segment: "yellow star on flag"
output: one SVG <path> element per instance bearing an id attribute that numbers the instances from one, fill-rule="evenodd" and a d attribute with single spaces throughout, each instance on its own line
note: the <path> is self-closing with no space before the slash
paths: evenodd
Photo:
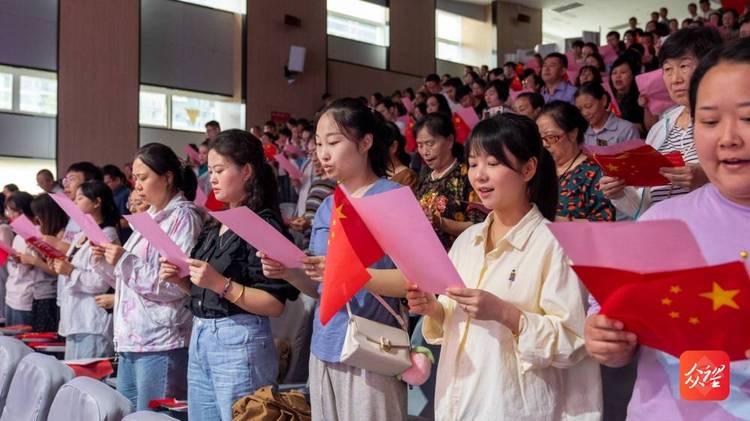
<path id="1" fill-rule="evenodd" d="M 612 172 L 619 171 L 619 167 L 616 165 L 612 164 L 608 164 L 607 167 L 608 170 Z"/>
<path id="2" fill-rule="evenodd" d="M 673 311 L 674 312 L 670 312 L 669 314 L 671 318 L 679 318 L 680 314 L 681 313 L 677 312 Z"/>
<path id="3" fill-rule="evenodd" d="M 702 297 L 712 300 L 713 304 L 713 310 L 715 311 L 719 309 L 723 306 L 727 306 L 735 309 L 739 309 L 739 305 L 733 299 L 740 291 L 739 289 L 731 290 L 724 290 L 717 282 L 713 282 L 713 291 L 699 294 Z"/>
<path id="4" fill-rule="evenodd" d="M 343 211 L 343 204 L 335 208 L 336 212 L 336 215 L 338 219 L 346 219 L 346 216 Z"/>
<path id="5" fill-rule="evenodd" d="M 677 294 L 681 292 L 683 290 L 678 286 L 673 286 L 671 287 L 670 288 L 670 292 L 674 293 L 672 294 Z"/>
<path id="6" fill-rule="evenodd" d="M 689 319 L 689 323 L 695 325 L 699 324 L 699 322 L 700 322 L 698 317 L 690 317 Z"/>
<path id="7" fill-rule="evenodd" d="M 668 298 L 665 298 L 661 300 L 661 302 L 663 305 L 667 305 L 667 306 L 671 305 L 672 301 L 672 300 Z"/>

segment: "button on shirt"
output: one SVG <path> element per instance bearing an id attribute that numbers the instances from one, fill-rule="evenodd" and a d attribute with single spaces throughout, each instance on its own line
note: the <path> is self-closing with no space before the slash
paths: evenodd
<path id="1" fill-rule="evenodd" d="M 625 141 L 633 139 L 639 139 L 640 135 L 638 131 L 632 123 L 619 118 L 610 112 L 609 116 L 601 129 L 595 130 L 590 125 L 584 134 L 584 141 L 587 145 L 610 146 Z"/>
<path id="2" fill-rule="evenodd" d="M 564 81 L 560 81 L 551 94 L 546 86 L 542 87 L 541 93 L 546 103 L 556 100 L 558 100 L 574 104 L 574 98 L 576 90 L 574 86 L 569 83 Z"/>
<path id="3" fill-rule="evenodd" d="M 602 404 L 599 365 L 586 354 L 583 337 L 586 293 L 559 245 L 550 232 L 540 211 L 535 206 L 495 246 L 489 253 L 485 253 L 488 232 L 494 215 L 490 215 L 483 223 L 470 227 L 458 237 L 449 254 L 452 261 L 468 288 L 482 289 L 517 307 L 523 314 L 517 339 L 506 326 L 498 322 L 471 319 L 452 299 L 441 295 L 438 300 L 445 312 L 441 323 L 427 316 L 424 320 L 422 333 L 429 343 L 442 345 L 437 375 L 435 412 L 438 420 L 600 420 Z"/>

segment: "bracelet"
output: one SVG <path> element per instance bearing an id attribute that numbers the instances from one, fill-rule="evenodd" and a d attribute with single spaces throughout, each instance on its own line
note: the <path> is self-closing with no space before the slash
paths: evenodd
<path id="1" fill-rule="evenodd" d="M 231 279 L 227 278 L 225 278 L 226 283 L 225 284 L 222 293 L 220 294 L 220 298 L 225 298 L 226 295 L 228 291 L 231 286 Z"/>
<path id="2" fill-rule="evenodd" d="M 245 291 L 246 286 L 242 285 L 242 288 L 240 293 L 237 298 L 229 302 L 232 304 L 236 304 L 242 297 Z"/>

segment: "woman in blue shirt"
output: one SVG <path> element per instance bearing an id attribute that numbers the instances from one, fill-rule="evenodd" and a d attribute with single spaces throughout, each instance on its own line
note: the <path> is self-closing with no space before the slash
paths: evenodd
<path id="1" fill-rule="evenodd" d="M 320 323 L 319 309 L 316 308 L 312 340 L 309 378 L 313 419 L 336 421 L 373 419 L 384 420 L 402 420 L 406 418 L 406 385 L 394 377 L 383 375 L 341 363 L 341 354 L 349 318 L 345 309 L 340 310 L 325 326 Z M 402 187 L 385 179 L 388 159 L 385 121 L 356 99 L 343 98 L 334 102 L 321 112 L 316 131 L 316 153 L 326 174 L 345 187 L 352 196 L 367 196 Z M 330 196 L 324 200 L 313 221 L 310 249 L 313 256 L 304 260 L 305 270 L 287 269 L 279 263 L 261 254 L 264 272 L 267 277 L 285 279 L 307 295 L 317 298 L 321 289 L 334 198 Z M 398 326 L 397 320 L 367 290 L 381 294 L 393 309 L 398 309 L 399 299 L 390 297 L 404 297 L 404 291 L 378 287 L 370 283 L 349 302 L 353 314 L 381 323 Z M 386 256 L 370 268 L 387 269 L 396 267 Z"/>

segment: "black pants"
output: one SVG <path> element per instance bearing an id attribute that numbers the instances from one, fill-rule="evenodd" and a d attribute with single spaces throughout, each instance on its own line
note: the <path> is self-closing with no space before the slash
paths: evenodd
<path id="1" fill-rule="evenodd" d="M 56 303 L 56 298 L 49 299 L 33 300 L 32 305 L 32 322 L 31 324 L 33 332 L 57 332 L 59 323 L 59 308 Z"/>

